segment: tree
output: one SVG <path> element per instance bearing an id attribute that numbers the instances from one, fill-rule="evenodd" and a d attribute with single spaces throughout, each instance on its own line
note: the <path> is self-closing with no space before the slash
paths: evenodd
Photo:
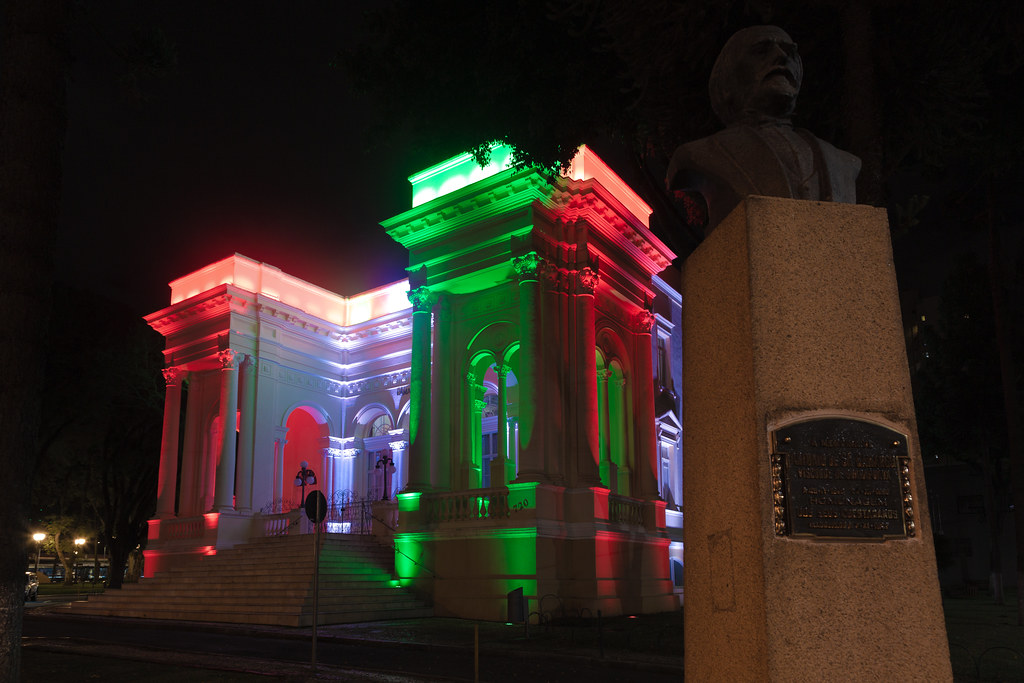
<path id="1" fill-rule="evenodd" d="M 706 82 L 715 57 L 729 35 L 747 24 L 774 23 L 786 28 L 799 43 L 807 67 L 798 113 L 802 125 L 862 157 L 861 202 L 882 203 L 885 180 L 909 162 L 945 158 L 979 130 L 998 103 L 985 88 L 984 72 L 1016 38 L 1017 3 L 989 2 L 983 10 L 964 2 L 895 3 L 873 0 L 837 3 L 824 0 L 790 0 L 786 2 L 637 0 L 627 4 L 585 0 L 520 0 L 515 3 L 448 2 L 444 13 L 425 3 L 397 2 L 371 13 L 366 42 L 345 48 L 339 61 L 377 106 L 374 142 L 413 143 L 431 161 L 496 139 L 514 145 L 522 162 L 550 167 L 567 162 L 580 143 L 611 142 L 633 152 L 637 167 L 656 180 L 641 193 L 659 192 L 666 160 L 680 143 L 710 134 L 720 126 L 710 112 Z"/>
<path id="2" fill-rule="evenodd" d="M 990 584 L 996 602 L 1003 602 L 1003 585 L 1001 536 L 1011 509 L 1010 460 L 1002 415 L 1003 406 L 998 348 L 993 339 L 993 311 L 988 293 L 988 276 L 985 267 L 970 255 L 966 255 L 944 284 L 938 319 L 920 327 L 919 349 L 912 367 L 916 409 L 923 454 L 952 456 L 974 468 L 982 477 L 984 516 L 989 531 L 990 555 Z"/>
<path id="3" fill-rule="evenodd" d="M 38 423 L 42 373 L 42 342 L 45 335 L 52 238 L 56 229 L 60 179 L 60 147 L 63 136 L 65 113 L 64 81 L 66 56 L 62 46 L 68 3 L 60 1 L 9 0 L 0 8 L 0 318 L 5 322 L 0 333 L 0 471 L 0 577 L 0 681 L 20 681 L 21 624 L 28 538 L 24 515 L 33 463 L 33 443 Z"/>
<path id="4" fill-rule="evenodd" d="M 110 553 L 109 587 L 119 589 L 130 554 L 145 543 L 149 519 L 155 511 L 155 495 L 162 422 L 161 337 L 131 313 L 93 293 L 67 288 L 56 289 L 47 348 L 47 385 L 54 388 L 46 397 L 32 509 L 38 514 L 74 519 L 81 528 L 90 529 L 89 537 L 101 536 Z"/>

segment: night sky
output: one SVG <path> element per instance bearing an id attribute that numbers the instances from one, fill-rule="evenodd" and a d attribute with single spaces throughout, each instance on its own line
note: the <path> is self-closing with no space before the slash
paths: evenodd
<path id="1" fill-rule="evenodd" d="M 123 302 L 142 315 L 169 305 L 168 282 L 236 251 L 344 295 L 403 278 L 407 257 L 403 249 L 387 237 L 378 222 L 409 208 L 410 192 L 406 177 L 420 167 L 393 149 L 375 149 L 363 132 L 374 111 L 352 92 L 343 72 L 330 64 L 337 51 L 359 35 L 362 11 L 369 3 L 321 1 L 294 3 L 260 1 L 222 2 L 168 0 L 101 0 L 76 4 L 70 31 L 71 69 L 68 87 L 68 125 L 65 149 L 61 229 L 56 248 L 57 279 Z M 138 70 L 140 47 L 158 45 L 162 35 L 177 61 L 171 68 Z"/>
<path id="2" fill-rule="evenodd" d="M 418 157 L 397 139 L 373 139 L 366 130 L 376 118 L 372 103 L 353 93 L 344 71 L 331 65 L 338 51 L 363 36 L 362 16 L 374 1 L 309 0 L 291 4 L 274 0 L 92 0 L 74 5 L 69 40 L 68 126 L 65 148 L 61 229 L 55 250 L 57 281 L 86 289 L 127 305 L 140 317 L 168 305 L 168 282 L 236 251 L 341 294 L 352 294 L 405 277 L 406 252 L 386 235 L 378 223 L 410 208 L 408 175 L 442 159 Z M 901 287 L 918 287 L 924 281 L 933 294 L 954 254 L 975 240 L 954 233 L 947 237 L 896 241 Z M 161 61 L 138 57 L 163 41 L 174 60 L 170 67 L 152 68 Z M 937 194 L 934 188 L 919 188 L 905 181 L 900 194 Z M 935 200 L 928 208 L 933 223 L 943 207 Z M 605 157 L 622 173 L 613 155 Z"/>

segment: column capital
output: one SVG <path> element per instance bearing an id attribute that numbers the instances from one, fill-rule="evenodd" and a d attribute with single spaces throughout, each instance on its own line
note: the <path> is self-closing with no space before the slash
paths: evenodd
<path id="1" fill-rule="evenodd" d="M 177 367 L 169 367 L 162 370 L 162 373 L 167 387 L 180 386 L 187 372 L 183 368 Z"/>
<path id="2" fill-rule="evenodd" d="M 486 401 L 482 399 L 474 399 L 473 403 L 475 411 L 478 413 L 482 413 L 482 412 L 487 405 Z"/>
<path id="3" fill-rule="evenodd" d="M 218 352 L 218 359 L 223 369 L 235 369 L 242 356 L 231 349 L 227 348 Z"/>
<path id="4" fill-rule="evenodd" d="M 599 274 L 594 270 L 588 266 L 581 269 L 576 272 L 576 294 L 593 294 L 599 281 Z"/>
<path id="5" fill-rule="evenodd" d="M 610 378 L 612 376 L 612 372 L 610 370 L 603 368 L 599 368 L 597 371 L 597 377 L 599 382 L 607 382 Z"/>
<path id="6" fill-rule="evenodd" d="M 433 292 L 426 286 L 422 286 L 408 291 L 407 296 L 413 306 L 414 312 L 429 312 L 432 308 L 437 299 L 437 294 Z"/>
<path id="7" fill-rule="evenodd" d="M 499 363 L 501 364 L 496 364 L 495 369 L 501 383 L 503 385 L 507 376 L 512 370 L 511 366 L 504 363 Z"/>
<path id="8" fill-rule="evenodd" d="M 554 262 L 543 258 L 538 269 L 538 275 L 544 286 L 549 291 L 557 291 L 559 287 L 564 271 L 557 266 Z"/>
<path id="9" fill-rule="evenodd" d="M 408 441 L 403 440 L 399 441 L 388 442 L 388 446 L 393 450 L 400 451 L 406 450 L 408 446 Z"/>
<path id="10" fill-rule="evenodd" d="M 240 365 L 240 369 L 244 371 L 247 375 L 251 376 L 255 374 L 257 366 L 257 360 L 255 356 L 251 354 L 246 354 L 241 357 Z"/>
<path id="11" fill-rule="evenodd" d="M 651 334 L 655 316 L 650 310 L 642 309 L 633 315 L 631 322 L 632 331 L 641 334 Z"/>
<path id="12" fill-rule="evenodd" d="M 512 263 L 516 279 L 520 284 L 533 281 L 537 281 L 539 277 L 544 269 L 545 260 L 541 257 L 534 250 L 526 254 L 514 257 Z"/>

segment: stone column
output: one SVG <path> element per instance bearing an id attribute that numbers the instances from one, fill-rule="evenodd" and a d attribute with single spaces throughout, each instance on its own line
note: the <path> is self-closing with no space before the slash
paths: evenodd
<path id="1" fill-rule="evenodd" d="M 432 423 L 431 432 L 431 471 L 430 480 L 433 490 L 451 490 L 453 469 L 452 456 L 452 431 L 454 426 L 451 419 L 453 413 L 452 396 L 452 384 L 458 381 L 457 369 L 452 361 L 452 318 L 451 301 L 447 294 L 436 296 L 435 306 L 432 353 L 431 414 Z"/>
<path id="2" fill-rule="evenodd" d="M 283 511 L 284 502 L 283 493 L 285 476 L 283 470 L 284 449 L 287 443 L 286 435 L 289 429 L 285 426 L 275 426 L 274 431 L 274 461 L 273 484 L 271 506 L 274 513 L 279 513 Z"/>
<path id="3" fill-rule="evenodd" d="M 618 376 L 609 381 L 609 397 L 614 399 L 615 410 L 613 419 L 618 427 L 614 430 L 615 446 L 618 462 L 613 455 L 610 470 L 610 477 L 613 481 L 612 490 L 618 494 L 628 496 L 632 495 L 631 485 L 632 471 L 629 462 L 629 443 L 630 415 L 626 408 L 627 391 L 625 378 Z"/>
<path id="4" fill-rule="evenodd" d="M 392 451 L 392 458 L 395 470 L 392 476 L 397 477 L 397 481 L 393 481 L 390 490 L 393 498 L 398 492 L 402 490 L 405 482 L 405 477 L 404 470 L 407 458 L 407 453 L 408 443 L 404 440 L 389 442 L 389 447 Z"/>
<path id="5" fill-rule="evenodd" d="M 235 482 L 236 508 L 242 512 L 252 512 L 252 488 L 256 402 L 256 359 L 251 355 L 246 355 L 240 366 L 240 397 L 239 401 L 240 419 L 236 476 Z"/>
<path id="6" fill-rule="evenodd" d="M 408 491 L 422 491 L 430 490 L 431 450 L 431 311 L 436 296 L 425 286 L 409 291 L 408 296 L 413 306 L 413 326 L 410 376 L 411 380 L 409 436 L 410 448 L 409 478 Z"/>
<path id="7" fill-rule="evenodd" d="M 578 412 L 577 466 L 576 479 L 579 486 L 600 486 L 596 357 L 595 303 L 594 294 L 598 281 L 598 274 L 588 266 L 577 271 L 575 299 L 577 325 L 575 374 Z"/>
<path id="8" fill-rule="evenodd" d="M 642 310 L 634 316 L 632 325 L 636 344 L 636 369 L 633 383 L 635 395 L 635 421 L 637 432 L 637 446 L 636 463 L 638 496 L 646 500 L 653 500 L 659 497 L 657 484 L 659 464 L 655 430 L 652 343 L 651 332 L 654 320 L 653 314 L 648 310 Z"/>
<path id="9" fill-rule="evenodd" d="M 507 375 L 511 371 L 511 367 L 503 363 L 498 363 L 495 368 L 498 376 L 498 415 L 497 419 L 498 455 L 495 460 L 496 466 L 491 469 L 492 474 L 491 483 L 492 487 L 505 485 L 510 481 L 509 470 L 508 429 L 507 400 Z M 500 480 L 495 480 L 495 473 L 499 473 Z M 511 476 L 514 477 L 514 470 Z"/>
<path id="10" fill-rule="evenodd" d="M 478 383 L 475 373 L 471 371 L 465 374 L 465 394 L 463 403 L 465 407 L 464 420 L 464 438 L 463 453 L 464 485 L 466 489 L 480 488 L 482 484 L 482 461 L 478 466 L 475 457 L 482 444 L 482 412 L 486 404 L 482 399 L 483 387 Z"/>
<path id="11" fill-rule="evenodd" d="M 564 435 L 564 406 L 563 395 L 565 364 L 561 353 L 567 332 L 564 328 L 564 317 L 560 315 L 562 294 L 560 290 L 561 270 L 553 262 L 545 260 L 542 264 L 542 290 L 541 321 L 543 342 L 539 351 L 543 369 L 536 378 L 541 388 L 538 398 L 543 407 L 540 411 L 543 434 L 543 466 L 546 479 L 559 484 L 563 483 L 564 466 L 562 460 L 565 448 Z"/>
<path id="12" fill-rule="evenodd" d="M 175 516 L 175 496 L 177 485 L 177 472 L 182 383 L 186 374 L 182 368 L 170 367 L 163 370 L 166 387 L 158 484 L 156 518 L 165 519 Z"/>
<path id="13" fill-rule="evenodd" d="M 235 480 L 238 374 L 237 369 L 240 356 L 230 349 L 226 349 L 219 352 L 218 356 L 222 367 L 221 376 L 220 411 L 221 433 L 221 442 L 215 480 L 215 489 L 213 511 L 222 512 L 234 509 L 234 486 Z"/>
<path id="14" fill-rule="evenodd" d="M 343 467 L 343 472 L 342 476 L 343 484 L 343 490 L 347 490 L 351 491 L 353 496 L 360 496 L 356 481 L 356 463 L 362 449 L 354 447 L 350 447 L 342 449 Z M 365 473 L 361 473 L 363 481 L 365 479 Z"/>
<path id="15" fill-rule="evenodd" d="M 599 440 L 600 446 L 600 477 L 603 485 L 609 488 L 612 492 L 616 492 L 616 486 L 610 477 L 612 468 L 611 457 L 611 441 L 612 431 L 610 427 L 609 392 L 609 380 L 612 374 L 609 370 L 602 368 L 597 371 L 599 398 L 600 420 L 599 426 L 600 430 Z"/>
<path id="16" fill-rule="evenodd" d="M 537 423 L 537 416 L 541 414 L 539 408 L 540 396 L 537 380 L 541 363 L 539 339 L 539 290 L 538 273 L 544 263 L 535 251 L 513 259 L 513 266 L 518 281 L 519 295 L 520 339 L 518 382 L 519 386 L 519 455 L 520 463 L 517 481 L 545 481 L 543 457 L 544 453 L 543 432 Z"/>

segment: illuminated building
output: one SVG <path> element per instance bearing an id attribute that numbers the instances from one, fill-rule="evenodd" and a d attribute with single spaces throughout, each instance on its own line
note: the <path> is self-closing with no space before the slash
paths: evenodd
<path id="1" fill-rule="evenodd" d="M 681 582 L 681 422 L 679 397 L 679 294 L 658 277 L 675 256 L 648 229 L 648 206 L 585 146 L 562 178 L 507 167 L 507 149 L 495 149 L 492 166 L 481 170 L 466 154 L 412 176 L 413 208 L 382 225 L 410 253 L 409 279 L 351 297 L 338 296 L 238 254 L 171 283 L 171 306 L 146 318 L 167 339 L 167 396 L 157 513 L 150 526 L 146 573 L 256 537 L 302 531 L 293 511 L 301 496 L 293 481 L 304 460 L 317 473 L 319 488 L 339 507 L 397 490 L 397 501 L 376 503 L 373 516 L 393 524 L 397 581 L 431 597 L 438 615 L 505 620 L 506 593 L 522 587 L 533 611 L 546 595 L 573 609 L 603 610 L 605 615 L 675 609 Z M 327 531 L 353 532 L 352 519 L 328 516 Z M 388 456 L 395 464 L 386 490 L 381 479 Z M 187 402 L 181 384 L 188 377 Z"/>

